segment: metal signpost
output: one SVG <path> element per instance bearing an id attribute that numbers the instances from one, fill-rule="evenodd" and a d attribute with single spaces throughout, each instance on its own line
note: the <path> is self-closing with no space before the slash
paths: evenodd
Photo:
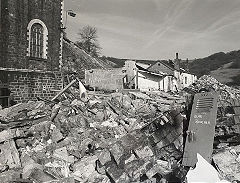
<path id="1" fill-rule="evenodd" d="M 197 152 L 203 157 L 210 163 L 211 161 L 211 157 L 213 149 L 213 145 L 215 130 L 216 121 L 217 113 L 217 107 L 218 93 L 214 92 L 207 92 L 203 93 L 199 93 L 194 96 L 194 100 L 189 125 L 187 133 L 187 137 L 184 152 L 182 165 L 187 166 L 194 166 L 197 161 Z"/>

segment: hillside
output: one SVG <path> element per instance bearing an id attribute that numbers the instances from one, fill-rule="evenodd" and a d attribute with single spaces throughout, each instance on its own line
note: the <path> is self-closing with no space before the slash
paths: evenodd
<path id="1" fill-rule="evenodd" d="M 63 41 L 63 70 L 66 72 L 74 72 L 78 73 L 79 77 L 83 78 L 84 76 L 84 70 L 93 69 L 97 69 L 97 68 L 101 69 L 112 68 L 116 66 L 116 64 L 108 60 L 107 59 L 103 60 L 99 58 L 95 58 L 86 53 L 86 52 L 78 47 L 72 42 L 69 40 L 65 38 Z"/>
<path id="2" fill-rule="evenodd" d="M 189 68 L 191 73 L 193 73 L 199 77 L 203 75 L 210 75 L 212 76 L 222 83 L 230 85 L 236 85 L 240 86 L 240 50 L 234 51 L 226 53 L 222 52 L 216 53 L 207 57 L 193 60 L 189 60 Z M 84 75 L 84 70 L 86 69 L 103 68 L 101 69 L 108 68 L 119 68 L 124 66 L 125 61 L 130 59 L 125 59 L 110 57 L 93 58 L 84 51 L 76 46 L 74 43 L 67 39 L 64 39 L 63 46 L 63 56 L 64 70 L 72 72 L 77 72 L 82 78 Z M 154 64 L 157 61 L 153 60 L 137 60 L 137 62 L 142 63 Z"/>
<path id="3" fill-rule="evenodd" d="M 226 53 L 222 52 L 216 53 L 212 55 L 205 58 L 197 59 L 193 60 L 195 61 L 190 62 L 189 68 L 191 72 L 195 74 L 199 77 L 203 75 L 210 75 L 212 76 L 222 83 L 230 85 L 240 85 L 240 50 L 238 51 L 234 51 Z"/>

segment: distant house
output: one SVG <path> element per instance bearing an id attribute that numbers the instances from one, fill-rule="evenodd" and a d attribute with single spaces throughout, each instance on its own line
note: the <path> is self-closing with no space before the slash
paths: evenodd
<path id="1" fill-rule="evenodd" d="M 160 73 L 158 72 L 164 73 L 168 75 L 173 75 L 174 77 L 175 78 L 169 81 L 170 82 L 174 82 L 172 85 L 177 86 L 177 90 L 184 88 L 192 84 L 196 81 L 197 77 L 189 72 L 187 68 L 186 69 L 182 68 L 180 63 L 181 61 L 178 57 L 178 53 L 176 53 L 176 58 L 174 62 L 170 60 L 171 61 L 159 61 L 156 63 L 150 66 L 147 70 L 152 71 L 150 72 Z M 185 67 L 189 67 L 188 66 L 188 59 L 185 63 Z M 170 89 L 173 90 L 174 90 L 174 88 Z"/>
<path id="2" fill-rule="evenodd" d="M 159 82 L 160 88 L 159 86 L 159 90 L 166 91 L 178 91 L 179 89 L 178 85 L 177 84 L 177 75 L 176 71 L 172 65 L 170 64 L 172 63 L 167 63 L 167 61 L 157 61 L 156 63 L 150 66 L 147 70 L 151 71 L 150 72 L 162 74 L 164 76 L 163 79 Z"/>
<path id="3" fill-rule="evenodd" d="M 162 61 L 152 62 L 150 66 L 146 62 L 144 63 L 136 61 L 126 61 L 124 66 L 127 72 L 130 72 L 127 70 L 137 70 L 133 73 L 130 74 L 133 79 L 134 75 L 136 78 L 130 82 L 136 81 L 134 85 L 139 89 L 142 90 L 155 90 L 170 91 L 174 91 L 172 92 L 178 91 L 192 84 L 196 81 L 197 77 L 189 72 L 187 69 L 183 69 L 180 64 L 181 60 L 178 57 L 178 53 L 176 53 L 176 58 L 174 61 L 168 60 L 170 61 Z"/>
<path id="4" fill-rule="evenodd" d="M 124 66 L 123 68 L 126 72 L 126 79 L 123 83 L 128 83 L 129 88 L 139 89 L 144 91 L 149 90 L 153 90 L 172 91 L 177 91 L 178 89 L 176 80 L 174 76 L 174 69 L 171 68 L 164 65 L 160 66 L 159 62 L 149 66 L 148 68 L 144 67 L 142 67 L 142 63 L 140 64 L 135 61 L 126 61 Z M 159 66 L 161 67 L 163 71 L 159 70 L 161 69 L 155 70 L 157 68 L 153 65 Z"/>

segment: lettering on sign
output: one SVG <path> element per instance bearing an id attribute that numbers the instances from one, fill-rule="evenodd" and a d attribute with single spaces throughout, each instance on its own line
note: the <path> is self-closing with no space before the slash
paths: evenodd
<path id="1" fill-rule="evenodd" d="M 210 125 L 210 121 L 209 120 L 205 120 L 203 119 L 203 115 L 201 114 L 196 114 L 195 116 L 194 114 L 194 119 L 196 124 L 201 124 Z"/>
<path id="2" fill-rule="evenodd" d="M 210 121 L 200 121 L 196 120 L 195 123 L 198 124 L 203 124 L 210 125 Z"/>

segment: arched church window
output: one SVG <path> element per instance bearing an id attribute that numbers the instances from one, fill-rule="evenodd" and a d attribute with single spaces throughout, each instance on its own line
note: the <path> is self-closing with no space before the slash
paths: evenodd
<path id="1" fill-rule="evenodd" d="M 28 32 L 28 43 L 27 56 L 34 58 L 48 59 L 47 58 L 47 52 L 48 34 L 48 30 L 46 26 L 41 20 L 37 19 L 34 19 L 30 21 L 27 28 Z"/>
<path id="2" fill-rule="evenodd" d="M 32 57 L 39 58 L 43 58 L 43 26 L 41 24 L 37 23 L 36 23 L 32 25 L 31 30 L 31 34 L 30 38 L 31 36 L 30 45 L 30 56 Z"/>

